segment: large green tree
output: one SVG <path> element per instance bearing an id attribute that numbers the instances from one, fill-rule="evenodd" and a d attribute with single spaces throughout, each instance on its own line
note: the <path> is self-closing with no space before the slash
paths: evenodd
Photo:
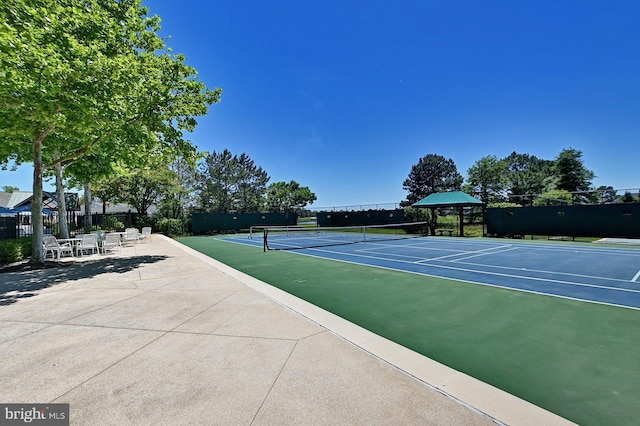
<path id="1" fill-rule="evenodd" d="M 505 193 L 507 165 L 505 161 L 500 159 L 493 155 L 488 155 L 478 160 L 473 166 L 468 169 L 465 190 L 473 195 L 478 196 L 483 202 L 488 203 L 501 202 L 505 200 Z"/>
<path id="2" fill-rule="evenodd" d="M 460 190 L 463 180 L 453 160 L 436 154 L 428 154 L 420 159 L 417 164 L 413 165 L 411 169 L 408 177 L 403 183 L 403 189 L 409 192 L 406 200 L 399 203 L 404 207 L 409 206 L 423 198 L 433 193 L 448 191 Z M 437 224 L 437 211 L 433 207 L 430 211 L 430 230 L 432 235 L 435 235 Z"/>
<path id="3" fill-rule="evenodd" d="M 508 194 L 513 202 L 524 204 L 530 199 L 533 194 L 540 194 L 554 188 L 554 178 L 552 173 L 553 161 L 545 160 L 529 154 L 520 154 L 515 151 L 503 160 L 506 164 L 507 169 L 506 174 L 506 186 Z"/>
<path id="4" fill-rule="evenodd" d="M 258 212 L 262 210 L 264 206 L 264 196 L 269 178 L 268 174 L 261 167 L 257 166 L 251 158 L 243 152 L 237 159 L 235 166 L 235 175 L 237 179 L 234 190 L 234 209 L 242 213 L 251 212 Z"/>
<path id="5" fill-rule="evenodd" d="M 588 192 L 592 186 L 592 181 L 595 176 L 594 172 L 586 168 L 582 159 L 582 151 L 571 148 L 568 148 L 561 151 L 555 160 L 553 167 L 554 174 L 556 178 L 556 188 L 571 193 Z M 579 198 L 584 198 L 589 194 L 574 194 Z"/>
<path id="6" fill-rule="evenodd" d="M 147 214 L 147 210 L 161 199 L 165 193 L 172 192 L 177 175 L 166 164 L 159 164 L 155 167 L 147 167 L 134 169 L 124 176 L 119 177 L 116 184 L 120 191 L 115 200 L 129 205 L 135 208 L 140 214 Z"/>
<path id="7" fill-rule="evenodd" d="M 401 205 L 410 205 L 433 193 L 445 191 L 460 190 L 463 180 L 463 178 L 458 171 L 454 161 L 437 154 L 429 154 L 419 159 L 417 164 L 413 165 L 407 178 L 403 183 L 403 189 L 409 192 L 406 200 Z"/>
<path id="8" fill-rule="evenodd" d="M 307 187 L 300 186 L 298 182 L 293 180 L 289 182 L 284 181 L 272 183 L 267 189 L 267 204 L 269 212 L 279 213 L 290 212 L 294 212 L 305 207 L 309 204 L 312 204 L 317 198 L 315 194 Z"/>
<path id="9" fill-rule="evenodd" d="M 159 201 L 159 210 L 163 217 L 184 219 L 185 215 L 196 206 L 196 201 L 195 193 L 197 189 L 197 178 L 196 159 L 188 159 L 184 157 L 180 157 L 174 160 L 170 168 L 173 173 L 174 179 L 167 191 L 163 193 Z"/>
<path id="10" fill-rule="evenodd" d="M 196 124 L 195 117 L 207 114 L 209 105 L 219 100 L 220 90 L 209 91 L 197 78 L 195 70 L 185 65 L 183 55 L 173 55 L 158 35 L 160 18 L 148 15 L 148 9 L 141 6 L 141 0 L 16 0 L 0 3 L 0 120 L 0 162 L 30 162 L 34 165 L 32 218 L 34 225 L 32 263 L 43 263 L 42 238 L 42 177 L 45 169 L 77 160 L 90 152 L 109 152 L 113 158 L 119 158 L 126 162 L 134 160 L 139 146 L 186 147 L 191 146 L 183 138 L 183 131 L 191 131 Z"/>
<path id="11" fill-rule="evenodd" d="M 243 153 L 239 156 L 233 154 L 226 148 L 223 152 L 214 152 L 207 155 L 200 164 L 198 180 L 199 184 L 198 206 L 202 211 L 226 213 L 231 212 L 258 212 L 263 208 L 266 185 L 269 180 L 268 174 L 251 159 L 247 154 Z"/>
<path id="12" fill-rule="evenodd" d="M 618 201 L 617 191 L 611 186 L 599 186 L 596 193 L 599 194 L 599 202 L 604 203 L 614 203 Z"/>

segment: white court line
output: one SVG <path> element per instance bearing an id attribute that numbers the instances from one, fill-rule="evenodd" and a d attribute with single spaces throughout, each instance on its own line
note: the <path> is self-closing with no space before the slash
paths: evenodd
<path id="1" fill-rule="evenodd" d="M 481 250 L 471 251 L 460 251 L 454 254 L 431 258 L 424 259 L 416 263 L 426 263 L 431 261 L 435 261 L 467 254 L 473 254 L 475 255 L 465 257 L 461 259 L 452 260 L 451 262 L 467 259 L 473 257 L 485 255 L 489 255 L 494 253 L 498 253 L 504 251 L 514 250 L 517 248 L 512 248 L 508 250 L 494 251 L 495 250 L 503 248 L 511 247 L 511 245 L 502 245 L 504 246 L 493 247 Z"/>
<path id="2" fill-rule="evenodd" d="M 638 307 L 590 299 L 582 297 L 561 295 L 552 293 L 525 289 L 521 288 L 508 286 L 503 284 L 487 283 L 465 279 L 445 277 L 441 275 L 432 274 L 421 272 L 412 271 L 400 268 L 386 267 L 385 266 L 364 264 L 356 261 L 330 258 L 313 254 L 301 252 L 295 252 L 299 255 L 306 256 L 345 263 L 363 266 L 368 266 L 381 269 L 430 277 L 491 287 L 517 291 L 533 294 L 555 297 L 564 299 L 610 306 L 636 310 L 640 310 Z M 568 282 L 556 281 L 544 279 L 537 280 L 578 285 L 583 285 L 587 287 L 599 287 L 601 286 L 590 285 Z M 621 290 L 622 289 L 607 287 L 600 287 L 606 289 Z M 629 290 L 637 294 L 639 291 Z M 461 268 L 447 268 L 450 269 L 463 269 Z M 514 276 L 520 278 L 527 278 L 520 276 Z M 507 276 L 506 274 L 494 274 Z M 364 258 L 369 256 L 360 256 Z M 404 262 L 408 264 L 413 262 Z M 317 250 L 320 251 L 328 251 L 326 250 Z M 340 254 L 345 253 L 333 252 Z"/>
<path id="3" fill-rule="evenodd" d="M 619 248 L 595 247 L 584 245 L 584 243 L 574 243 L 577 245 L 565 246 L 559 245 L 559 242 L 517 240 L 513 240 L 509 245 L 517 246 L 521 248 L 530 248 L 535 250 L 550 251 L 562 251 L 592 253 L 598 253 L 612 255 L 617 255 L 637 257 L 640 256 L 640 249 L 627 248 L 623 249 Z M 489 240 L 461 240 L 449 237 L 425 237 L 435 243 L 446 242 L 452 244 L 472 245 L 505 244 L 501 241 Z"/>
<path id="4" fill-rule="evenodd" d="M 631 281 L 633 282 L 637 282 L 637 281 L 640 277 L 640 269 L 636 274 Z"/>
<path id="5" fill-rule="evenodd" d="M 597 254 L 616 257 L 623 256 L 640 257 L 640 249 L 625 249 L 601 247 L 592 247 L 584 245 L 566 246 L 555 245 L 557 242 L 547 242 L 541 241 L 535 242 L 517 240 L 505 245 L 504 241 L 478 240 L 474 241 L 470 240 L 458 240 L 448 237 L 425 237 L 413 239 L 412 244 L 401 245 L 395 244 L 376 244 L 381 247 L 395 247 L 412 248 L 424 250 L 458 251 L 461 253 L 473 253 L 478 250 L 469 249 L 473 246 L 489 247 L 481 250 L 489 250 L 507 246 L 517 247 L 524 250 L 530 249 L 534 251 L 551 251 L 566 252 L 584 254 Z M 467 246 L 464 248 L 452 249 L 451 246 Z M 414 242 L 417 240 L 421 241 L 419 246 Z M 448 248 L 439 247 L 440 244 L 444 245 Z"/>
<path id="6" fill-rule="evenodd" d="M 428 267 L 475 273 L 481 275 L 486 275 L 521 279 L 559 284 L 570 285 L 581 287 L 594 288 L 625 292 L 634 293 L 640 293 L 640 290 L 630 289 L 571 281 L 559 280 L 537 277 L 478 270 L 435 264 L 425 264 L 418 262 L 412 262 L 400 260 L 396 260 L 383 257 L 340 252 L 324 249 L 310 249 L 314 251 L 330 253 L 346 256 L 359 257 L 401 263 L 417 264 Z M 327 259 L 331 260 L 340 261 L 367 266 L 378 267 L 384 269 L 398 270 L 405 272 L 412 272 L 416 274 L 436 277 L 444 279 L 452 279 L 445 276 L 418 272 L 384 266 L 359 263 L 355 261 L 351 261 L 331 258 Z M 521 290 L 520 288 L 501 285 L 498 286 L 515 290 Z M 549 295 L 558 296 L 553 293 L 543 293 Z M 490 285 L 486 283 L 478 282 L 473 283 Z M 327 258 L 321 256 L 315 256 L 316 257 Z M 599 277 L 592 277 L 598 279 L 602 279 Z M 305 254 L 311 256 L 315 255 Z"/>
<path id="7" fill-rule="evenodd" d="M 568 296 L 547 292 L 531 290 L 494 283 L 488 283 L 466 279 L 455 278 L 423 272 L 407 270 L 406 269 L 377 265 L 373 265 L 350 260 L 338 259 L 294 250 L 291 252 L 299 255 L 361 266 L 367 266 L 392 271 L 461 282 L 528 293 L 554 297 L 564 299 L 636 310 L 640 310 L 639 307 L 625 305 L 621 304 L 590 299 L 584 297 Z M 607 289 L 635 293 L 640 293 L 640 291 L 573 282 L 523 276 L 488 272 L 436 265 L 424 265 L 424 266 L 472 272 L 483 274 L 510 277 L 562 284 Z M 384 260 L 402 263 L 416 264 L 416 262 L 397 260 L 372 256 L 360 255 L 352 253 L 348 256 L 370 258 Z M 313 251 L 325 252 L 345 255 L 345 253 L 320 249 L 313 249 Z M 236 242 L 229 239 L 223 240 L 235 244 L 246 245 L 246 242 Z"/>
<path id="8" fill-rule="evenodd" d="M 528 272 L 552 275 L 562 275 L 572 277 L 577 277 L 589 279 L 594 279 L 606 281 L 619 282 L 625 283 L 630 282 L 626 279 L 622 279 L 589 275 L 580 274 L 565 272 L 554 271 L 516 267 L 512 267 L 496 265 L 490 265 L 481 263 L 465 262 L 460 262 L 456 261 L 449 261 L 452 263 L 467 265 L 472 267 L 476 266 L 482 268 L 487 268 L 501 270 L 499 269 L 518 271 L 524 271 Z"/>
<path id="9" fill-rule="evenodd" d="M 517 250 L 520 248 L 516 247 L 511 247 L 503 250 L 499 250 L 487 252 L 480 253 L 469 256 L 462 258 L 453 260 L 450 262 L 457 262 L 465 260 L 476 257 L 489 255 L 511 251 Z"/>

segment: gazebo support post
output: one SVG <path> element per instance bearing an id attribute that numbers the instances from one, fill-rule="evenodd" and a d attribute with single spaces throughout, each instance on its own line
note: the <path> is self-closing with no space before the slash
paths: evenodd
<path id="1" fill-rule="evenodd" d="M 411 205 L 417 208 L 427 208 L 431 209 L 432 217 L 429 223 L 431 230 L 431 235 L 435 235 L 435 229 L 437 225 L 437 219 L 435 215 L 435 209 L 442 207 L 459 207 L 459 220 L 460 236 L 464 236 L 464 207 L 484 206 L 483 202 L 460 191 L 453 191 L 449 192 L 434 193 Z"/>
<path id="2" fill-rule="evenodd" d="M 429 223 L 429 224 L 431 236 L 436 236 L 437 220 L 436 208 L 432 207 L 431 209 L 430 207 L 431 215 Z"/>

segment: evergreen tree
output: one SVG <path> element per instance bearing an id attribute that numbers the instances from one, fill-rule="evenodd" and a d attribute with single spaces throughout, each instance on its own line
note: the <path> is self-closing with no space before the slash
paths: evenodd
<path id="1" fill-rule="evenodd" d="M 408 177 L 403 183 L 403 189 L 409 192 L 406 200 L 400 204 L 404 206 L 410 205 L 433 193 L 447 191 L 460 190 L 463 180 L 453 160 L 436 154 L 428 154 L 419 160 L 417 164 L 413 165 L 411 169 Z"/>
<path id="2" fill-rule="evenodd" d="M 594 172 L 586 168 L 583 163 L 582 156 L 582 152 L 573 148 L 563 149 L 556 159 L 553 166 L 553 171 L 556 178 L 556 189 L 563 190 L 571 193 L 586 192 L 591 189 L 591 183 L 595 176 Z M 587 194 L 581 195 L 575 194 L 578 199 L 586 199 Z"/>
<path id="3" fill-rule="evenodd" d="M 506 165 L 506 186 L 507 192 L 512 201 L 521 204 L 526 204 L 527 196 L 544 193 L 554 187 L 552 172 L 553 161 L 545 160 L 529 154 L 520 154 L 515 151 L 503 160 Z"/>
<path id="4" fill-rule="evenodd" d="M 269 180 L 268 174 L 244 153 L 239 156 L 233 154 L 226 148 L 222 153 L 214 152 L 206 156 L 199 167 L 198 179 L 199 185 L 198 206 L 201 211 L 227 213 L 232 212 L 259 212 L 264 206 L 264 198 L 266 191 L 266 185 Z"/>

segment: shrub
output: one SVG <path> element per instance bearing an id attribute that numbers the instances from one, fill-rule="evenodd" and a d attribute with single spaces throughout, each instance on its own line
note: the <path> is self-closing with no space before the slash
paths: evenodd
<path id="1" fill-rule="evenodd" d="M 157 227 L 157 222 L 158 218 L 156 217 L 149 216 L 145 215 L 140 215 L 135 217 L 135 226 L 140 229 L 140 228 L 145 227 L 151 227 L 152 229 L 156 229 Z"/>
<path id="2" fill-rule="evenodd" d="M 498 202 L 496 203 L 490 203 L 486 206 L 489 208 L 519 208 L 523 206 L 521 205 L 516 203 L 506 202 Z"/>
<path id="3" fill-rule="evenodd" d="M 183 221 L 180 219 L 171 219 L 163 218 L 158 220 L 157 225 L 160 232 L 166 235 L 171 236 L 179 236 L 183 235 Z"/>
<path id="4" fill-rule="evenodd" d="M 29 237 L 10 240 L 4 240 L 0 241 L 0 264 L 5 264 L 19 261 L 30 256 L 31 252 L 31 238 Z"/>
<path id="5" fill-rule="evenodd" d="M 124 223 L 117 219 L 117 217 L 113 216 L 107 216 L 104 220 L 102 224 L 102 227 L 107 230 L 120 231 L 124 230 L 126 228 L 125 227 Z"/>
<path id="6" fill-rule="evenodd" d="M 542 194 L 538 197 L 534 199 L 533 204 L 534 206 L 557 205 L 572 205 L 572 194 L 565 190 L 552 190 Z"/>

